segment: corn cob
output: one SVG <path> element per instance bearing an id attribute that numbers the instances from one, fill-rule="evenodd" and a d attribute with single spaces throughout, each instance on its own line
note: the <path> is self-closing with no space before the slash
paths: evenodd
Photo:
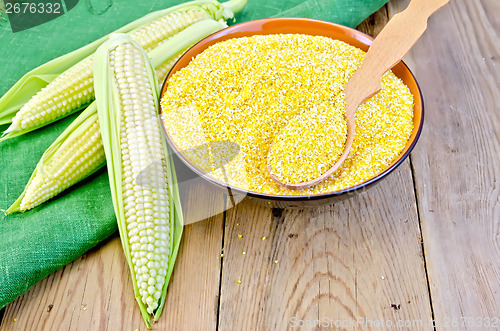
<path id="1" fill-rule="evenodd" d="M 90 175 L 102 167 L 105 163 L 104 151 L 102 145 L 102 141 L 98 123 L 95 101 L 67 128 L 47 150 L 43 155 L 31 177 L 23 193 L 5 213 L 8 214 L 17 211 L 29 210 L 60 193 L 69 187 Z"/>
<path id="2" fill-rule="evenodd" d="M 25 96 L 19 97 L 20 101 L 15 101 L 15 91 L 9 91 L 0 101 L 0 124 L 8 123 L 10 115 L 17 106 L 21 109 L 13 116 L 11 125 L 3 134 L 0 141 L 14 137 L 37 129 L 71 114 L 83 108 L 93 100 L 94 94 L 92 73 L 93 53 L 72 66 L 68 68 L 54 78 L 46 85 L 34 93 L 30 90 L 32 97 L 23 104 Z M 149 51 L 157 47 L 180 31 L 195 23 L 205 19 L 212 18 L 216 20 L 233 18 L 233 10 L 240 10 L 246 4 L 246 0 L 232 0 L 222 5 L 215 0 L 196 0 L 162 11 L 163 16 L 154 15 L 155 19 L 149 20 L 147 24 L 130 32 L 131 38 L 136 41 L 144 48 Z M 13 89 L 23 87 L 16 84 Z M 36 76 L 32 71 L 31 76 Z"/>
<path id="3" fill-rule="evenodd" d="M 165 278 L 169 263 L 170 235 L 170 224 L 169 220 L 170 202 L 168 193 L 166 148 L 158 114 L 158 101 L 159 89 L 155 73 L 144 50 L 124 34 L 118 34 L 105 43 L 97 50 L 94 68 L 96 99 L 103 140 L 114 207 L 118 222 L 122 242 L 131 270 L 135 294 L 145 321 L 149 328 L 151 315 L 158 319 L 157 308 L 164 304 L 166 293 Z"/>
<path id="4" fill-rule="evenodd" d="M 23 193 L 5 213 L 9 214 L 15 212 L 29 210 L 52 198 L 61 192 L 100 169 L 105 163 L 104 155 L 97 117 L 97 109 L 94 101 L 56 140 L 43 155 L 28 183 Z M 171 67 L 177 59 L 187 48 L 208 35 L 227 26 L 223 21 L 215 21 L 210 19 L 196 23 L 182 31 L 154 50 L 148 53 L 152 63 L 160 70 L 159 76 L 165 77 Z M 159 83 L 163 83 L 164 77 Z"/>

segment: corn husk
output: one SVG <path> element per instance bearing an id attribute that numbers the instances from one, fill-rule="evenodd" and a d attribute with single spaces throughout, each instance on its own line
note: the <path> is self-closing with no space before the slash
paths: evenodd
<path id="1" fill-rule="evenodd" d="M 122 190 L 122 167 L 120 137 L 121 108 L 119 96 L 113 93 L 115 86 L 114 74 L 109 65 L 109 51 L 124 42 L 132 43 L 135 47 L 142 49 L 139 45 L 131 40 L 128 36 L 121 34 L 115 36 L 98 49 L 94 61 L 94 69 L 96 100 L 102 137 L 106 158 L 112 198 L 123 248 L 130 268 L 135 296 L 146 324 L 150 329 L 151 325 L 151 317 L 141 299 L 137 285 L 136 275 L 131 258 L 131 248 L 128 242 L 127 226 L 125 218 Z M 172 159 L 168 157 L 169 153 L 163 131 L 161 131 L 163 148 L 168 161 L 168 189 L 171 203 L 170 208 L 171 249 L 169 257 L 166 279 L 159 302 L 159 306 L 152 319 L 157 320 L 160 316 L 164 306 L 168 284 L 172 272 L 182 233 L 183 222 L 176 180 L 174 175 Z M 146 63 L 148 76 L 155 98 L 155 105 L 158 110 L 158 99 L 160 91 L 155 72 L 146 54 L 143 50 L 143 56 Z M 150 164 L 156 160 L 149 160 Z"/>

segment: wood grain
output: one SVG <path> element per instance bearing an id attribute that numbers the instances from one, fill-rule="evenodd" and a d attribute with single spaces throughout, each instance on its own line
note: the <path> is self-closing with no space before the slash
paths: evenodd
<path id="1" fill-rule="evenodd" d="M 500 63 L 500 6 L 497 0 L 454 0 L 429 20 L 428 30 L 405 59 L 420 83 L 426 103 L 426 120 L 423 133 L 410 159 L 380 183 L 361 194 L 331 206 L 304 210 L 273 210 L 245 201 L 227 212 L 186 227 L 181 249 L 169 290 L 168 301 L 161 320 L 153 328 L 159 330 L 280 330 L 291 328 L 291 318 L 332 322 L 354 319 L 403 321 L 414 325 L 394 329 L 432 329 L 429 323 L 434 315 L 438 330 L 445 329 L 447 320 L 451 329 L 481 329 L 478 324 L 453 327 L 453 317 L 463 324 L 461 317 L 500 317 L 500 244 L 499 240 L 500 202 Z M 128 270 L 116 236 L 76 261 L 41 281 L 7 308 L 0 330 L 126 330 L 145 329 L 131 291 Z M 188 189 L 193 189 L 184 205 L 191 220 L 205 218 L 224 208 L 224 198 L 196 183 L 190 183 Z M 360 26 L 363 31 L 375 36 L 391 14 L 403 9 L 409 0 L 392 0 L 389 9 L 383 8 Z M 361 329 L 383 329 L 368 325 L 363 323 Z M 221 268 L 221 248 L 224 255 Z M 348 325 L 342 329 L 354 329 Z"/>
<path id="2" fill-rule="evenodd" d="M 243 202 L 227 215 L 226 225 L 219 325 L 221 330 L 230 330 L 236 328 L 240 330 L 280 330 L 292 328 L 302 321 L 314 325 L 305 329 L 319 329 L 318 323 L 324 322 L 332 324 L 361 319 L 375 321 L 385 320 L 413 323 L 409 329 L 432 329 L 432 314 L 421 245 L 421 239 L 410 168 L 407 161 L 399 170 L 385 181 L 362 195 L 329 207 L 300 211 L 272 210 L 256 206 L 250 202 Z M 373 328 L 373 324 L 360 324 L 362 328 Z M 352 324 L 344 329 L 353 329 Z"/>
<path id="3" fill-rule="evenodd" d="M 116 235 L 107 242 L 103 243 L 74 262 L 39 282 L 25 294 L 8 306 L 0 328 L 1 331 L 26 330 L 146 330 L 143 320 L 133 294 L 130 272 L 124 256 L 119 239 Z M 186 226 L 173 275 L 170 282 L 165 309 L 159 322 L 153 325 L 153 330 L 184 330 L 216 329 L 217 321 L 218 299 L 220 276 L 220 254 L 222 246 L 223 213 L 203 221 Z M 188 223 L 194 217 L 200 217 L 197 212 L 200 202 L 209 198 L 213 205 L 217 205 L 219 201 L 225 201 L 224 195 L 205 190 L 206 186 L 199 181 L 191 181 L 190 186 L 184 186 L 184 201 L 185 217 Z"/>
<path id="4" fill-rule="evenodd" d="M 388 6 L 383 6 L 382 8 L 363 21 L 357 28 L 357 29 L 366 33 L 375 38 L 387 23 L 389 19 Z"/>
<path id="5" fill-rule="evenodd" d="M 219 324 L 220 330 L 284 330 L 296 326 L 299 321 L 325 321 L 335 327 L 335 321 L 380 320 L 390 320 L 396 324 L 398 320 L 423 321 L 424 325 L 416 325 L 413 329 L 430 329 L 428 323 L 432 319 L 421 247 L 421 239 L 409 163 L 405 162 L 402 167 L 378 185 L 357 196 L 332 206 L 305 210 L 273 210 L 245 201 L 228 213 L 226 224 Z"/>
<path id="6" fill-rule="evenodd" d="M 230 210 L 226 230 L 221 304 L 219 313 L 218 301 L 220 268 L 224 215 L 217 215 L 203 222 L 188 225 L 185 229 L 183 241 L 170 287 L 165 311 L 159 323 L 153 329 L 195 330 L 214 330 L 219 323 L 221 330 L 252 329 L 264 326 L 274 329 L 287 325 L 291 316 L 313 318 L 322 316 L 340 319 L 356 317 L 402 319 L 412 318 L 424 320 L 430 318 L 430 313 L 415 205 L 409 167 L 407 163 L 384 183 L 364 194 L 335 206 L 301 211 L 284 211 L 267 209 L 245 202 Z M 70 330 L 93 329 L 106 330 L 145 329 L 133 297 L 128 271 L 118 238 L 114 237 L 68 266 L 44 279 L 8 307 L 0 330 Z M 212 215 L 221 208 L 220 196 L 215 195 L 196 183 L 191 183 L 185 195 L 191 199 L 185 201 L 187 223 Z M 387 20 L 387 10 L 384 8 L 363 24 L 366 32 L 374 35 Z M 208 210 L 209 214 L 199 213 Z"/>
<path id="7" fill-rule="evenodd" d="M 448 321 L 458 320 L 460 329 L 481 329 L 478 321 L 464 325 L 462 318 L 500 318 L 500 166 L 500 49 L 500 4 L 497 0 L 465 1 L 452 1 L 429 20 L 428 30 L 414 48 L 412 55 L 412 68 L 422 89 L 426 105 L 425 129 L 412 157 L 419 210 L 421 219 L 433 307 L 439 330 Z M 500 320 L 495 324 L 500 327 Z"/>

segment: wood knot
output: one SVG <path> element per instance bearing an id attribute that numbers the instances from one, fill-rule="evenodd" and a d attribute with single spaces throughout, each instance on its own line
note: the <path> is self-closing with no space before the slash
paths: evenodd
<path id="1" fill-rule="evenodd" d="M 283 209 L 279 208 L 273 208 L 272 211 L 273 216 L 276 218 L 281 218 L 283 213 Z"/>

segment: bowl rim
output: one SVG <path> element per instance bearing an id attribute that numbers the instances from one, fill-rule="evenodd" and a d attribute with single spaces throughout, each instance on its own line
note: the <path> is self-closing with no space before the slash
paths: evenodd
<path id="1" fill-rule="evenodd" d="M 409 155 L 413 150 L 421 134 L 424 123 L 424 112 L 425 114 L 424 100 L 421 89 L 418 82 L 413 73 L 403 60 L 399 61 L 408 72 L 415 83 L 418 93 L 413 96 L 418 97 L 421 105 L 421 116 L 417 128 L 414 127 L 415 137 L 412 142 L 407 148 L 406 152 L 401 155 L 380 173 L 359 184 L 348 187 L 341 190 L 316 194 L 304 195 L 278 195 L 247 190 L 223 182 L 207 174 L 200 169 L 187 158 L 178 147 L 168 133 L 162 120 L 161 124 L 167 139 L 169 145 L 182 162 L 196 174 L 214 185 L 226 190 L 254 198 L 278 201 L 287 201 L 291 202 L 320 200 L 348 193 L 353 193 L 364 189 L 385 177 L 397 168 Z M 170 69 L 161 87 L 159 99 L 159 113 L 161 118 L 162 111 L 161 100 L 167 88 L 167 82 L 179 62 L 185 58 L 191 49 L 196 47 L 215 35 L 221 34 L 221 37 L 225 35 L 224 31 L 237 28 L 244 25 L 253 24 L 256 22 L 284 21 L 288 20 L 299 21 L 305 21 L 325 23 L 346 30 L 364 37 L 371 42 L 375 39 L 365 33 L 350 27 L 336 23 L 317 19 L 297 17 L 276 17 L 272 18 L 265 18 L 247 21 L 232 25 L 209 35 L 188 48 Z"/>

